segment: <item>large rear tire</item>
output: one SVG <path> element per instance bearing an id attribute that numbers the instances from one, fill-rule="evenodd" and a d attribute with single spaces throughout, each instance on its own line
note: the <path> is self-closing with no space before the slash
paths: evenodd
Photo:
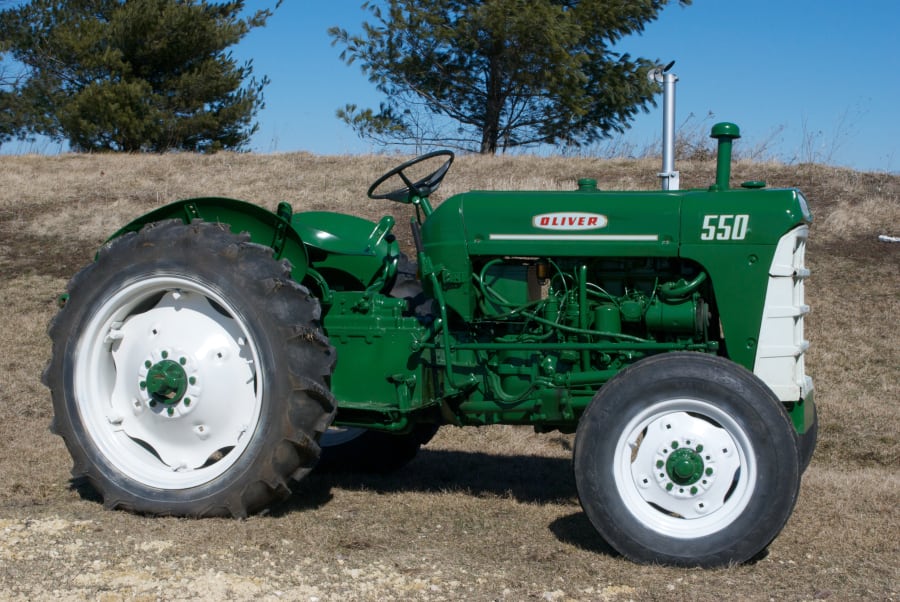
<path id="1" fill-rule="evenodd" d="M 697 353 L 667 353 L 642 360 L 620 373 L 601 388 L 578 423 L 573 467 L 580 499 L 588 518 L 609 544 L 625 556 L 637 562 L 709 567 L 745 562 L 759 555 L 783 528 L 795 504 L 800 481 L 797 436 L 784 409 L 765 384 L 747 370 L 723 358 Z"/>
<path id="2" fill-rule="evenodd" d="M 290 277 L 290 264 L 272 258 L 272 249 L 249 242 L 249 236 L 232 234 L 226 226 L 210 223 L 159 222 L 110 241 L 93 262 L 70 281 L 66 303 L 49 328 L 54 350 L 43 379 L 51 391 L 55 415 L 51 428 L 63 438 L 74 462 L 72 476 L 87 479 L 103 498 L 105 506 L 149 514 L 187 516 L 245 516 L 289 495 L 288 478 L 300 478 L 313 468 L 321 451 L 317 442 L 334 417 L 336 405 L 326 385 L 335 357 L 319 325 L 320 304 Z"/>

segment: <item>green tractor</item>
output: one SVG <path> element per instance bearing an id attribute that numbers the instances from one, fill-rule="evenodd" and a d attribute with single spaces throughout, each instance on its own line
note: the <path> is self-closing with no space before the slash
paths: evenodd
<path id="1" fill-rule="evenodd" d="M 74 460 L 73 476 L 86 478 L 109 506 L 152 515 L 244 517 L 290 495 L 289 482 L 306 476 L 317 465 L 388 470 L 405 464 L 441 425 L 530 425 L 537 431 L 575 432 L 574 476 L 584 511 L 601 536 L 624 556 L 639 562 L 710 567 L 749 560 L 765 549 L 790 517 L 815 442 L 817 423 L 811 379 L 805 374 L 804 250 L 811 216 L 804 196 L 795 189 L 768 189 L 756 181 L 730 188 L 731 143 L 740 133 L 732 123 L 712 128 L 719 145 L 717 181 L 708 188 L 681 191 L 667 169 L 662 192 L 604 192 L 586 178 L 572 191 L 474 191 L 450 197 L 435 208 L 429 201 L 454 161 L 450 151 L 432 152 L 398 166 L 376 180 L 367 195 L 410 205 L 415 263 L 399 251 L 392 216 L 375 222 L 333 212 L 294 212 L 283 202 L 274 213 L 241 201 L 219 198 L 184 199 L 138 218 L 110 237 L 91 264 L 73 277 L 50 329 L 54 352 L 43 378 L 54 399 L 53 431 L 62 436 Z"/>

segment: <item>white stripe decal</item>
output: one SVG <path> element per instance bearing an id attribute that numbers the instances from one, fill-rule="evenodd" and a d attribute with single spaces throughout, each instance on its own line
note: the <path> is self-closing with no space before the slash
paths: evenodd
<path id="1" fill-rule="evenodd" d="M 600 235 L 572 234 L 565 235 L 539 234 L 490 234 L 488 239 L 493 240 L 518 241 L 594 241 L 617 242 L 657 242 L 660 236 L 655 234 L 621 235 L 612 235 L 608 234 Z"/>

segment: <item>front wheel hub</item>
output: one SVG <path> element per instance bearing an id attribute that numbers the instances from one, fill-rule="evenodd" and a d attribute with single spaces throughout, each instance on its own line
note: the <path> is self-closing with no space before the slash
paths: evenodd
<path id="1" fill-rule="evenodd" d="M 684 448 L 675 449 L 669 456 L 665 463 L 665 467 L 669 478 L 678 485 L 691 485 L 697 482 L 703 477 L 704 467 L 704 463 L 700 453 L 702 450 L 702 445 L 698 445 L 696 449 Z"/>

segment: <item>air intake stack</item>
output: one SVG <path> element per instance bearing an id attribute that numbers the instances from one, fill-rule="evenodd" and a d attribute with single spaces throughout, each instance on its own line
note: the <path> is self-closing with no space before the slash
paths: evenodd
<path id="1" fill-rule="evenodd" d="M 726 122 L 722 122 L 714 125 L 711 132 L 711 137 L 718 140 L 716 181 L 714 188 L 718 190 L 727 190 L 729 186 L 731 171 L 732 147 L 732 140 L 740 138 L 740 132 L 739 127 L 735 124 Z"/>

